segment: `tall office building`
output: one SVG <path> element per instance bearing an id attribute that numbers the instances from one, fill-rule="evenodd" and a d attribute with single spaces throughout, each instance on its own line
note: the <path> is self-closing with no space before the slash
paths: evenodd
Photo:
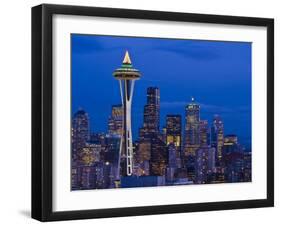
<path id="1" fill-rule="evenodd" d="M 167 115 L 166 118 L 166 143 L 167 145 L 172 144 L 179 150 L 181 149 L 181 141 L 182 143 L 181 134 L 181 115 Z"/>
<path id="2" fill-rule="evenodd" d="M 122 136 L 123 128 L 123 119 L 124 115 L 123 113 L 123 109 L 122 105 L 113 105 L 111 110 L 111 114 L 108 121 L 108 131 L 109 135 L 115 135 Z"/>
<path id="3" fill-rule="evenodd" d="M 143 139 L 145 140 L 141 140 L 138 145 L 138 161 L 141 163 L 145 161 L 149 161 L 151 157 L 151 143 L 150 139 Z"/>
<path id="4" fill-rule="evenodd" d="M 169 144 L 167 148 L 168 148 L 168 163 L 166 169 L 166 180 L 169 182 L 173 182 L 175 179 L 175 175 L 177 172 L 178 167 L 177 162 L 177 152 L 176 148 L 172 142 L 171 144 Z"/>
<path id="5" fill-rule="evenodd" d="M 160 103 L 160 91 L 158 87 L 148 87 L 147 90 L 147 104 L 152 104 L 156 106 L 157 106 L 157 107 L 159 111 Z M 159 121 L 159 116 L 158 119 Z"/>
<path id="6" fill-rule="evenodd" d="M 168 162 L 168 166 L 174 168 L 178 168 L 177 159 L 177 150 L 176 146 L 172 143 L 167 146 Z"/>
<path id="7" fill-rule="evenodd" d="M 233 153 L 229 154 L 226 162 L 225 163 L 225 176 L 226 182 L 243 182 L 244 180 L 244 158 L 243 153 Z"/>
<path id="8" fill-rule="evenodd" d="M 111 164 L 115 166 L 118 166 L 119 162 L 120 142 L 120 138 L 119 136 L 107 135 L 105 137 L 105 148 L 103 154 L 103 159 L 105 162 L 109 162 Z"/>
<path id="9" fill-rule="evenodd" d="M 73 160 L 77 159 L 78 156 L 81 151 L 85 146 L 86 148 L 86 144 L 90 137 L 90 128 L 89 117 L 87 113 L 83 110 L 78 110 L 74 115 L 72 121 L 72 156 Z"/>
<path id="10" fill-rule="evenodd" d="M 133 171 L 133 143 L 131 123 L 131 109 L 134 87 L 135 81 L 139 79 L 141 75 L 139 71 L 133 67 L 128 51 L 126 51 L 124 59 L 122 64 L 120 68 L 116 69 L 112 75 L 119 81 L 121 98 L 123 109 L 123 131 L 121 140 L 120 151 L 121 155 L 120 164 L 122 163 L 123 167 L 122 168 L 122 174 L 127 176 L 131 176 Z"/>
<path id="11" fill-rule="evenodd" d="M 211 130 L 211 146 L 216 148 L 216 157 L 219 163 L 222 157 L 222 153 L 224 142 L 224 127 L 223 122 L 219 115 L 215 115 L 213 121 L 212 127 Z"/>
<path id="12" fill-rule="evenodd" d="M 196 152 L 196 159 L 195 163 L 196 175 L 195 179 L 196 183 L 201 184 L 209 183 L 212 179 L 212 176 L 215 171 L 215 148 L 207 147 L 205 147 L 207 146 L 199 148 Z"/>
<path id="13" fill-rule="evenodd" d="M 71 141 L 72 145 L 71 147 L 72 151 L 71 177 L 71 189 L 74 190 L 84 188 L 91 188 L 90 178 L 91 166 L 93 162 L 99 158 L 99 157 L 96 151 L 94 154 L 90 147 L 88 142 L 90 139 L 90 127 L 89 116 L 85 111 L 80 109 L 74 115 L 72 119 L 72 137 Z"/>
<path id="14" fill-rule="evenodd" d="M 221 157 L 225 170 L 225 177 L 227 182 L 243 182 L 245 179 L 245 173 L 249 175 L 246 176 L 248 177 L 246 181 L 248 181 L 250 174 L 249 168 L 245 166 L 248 165 L 249 166 L 249 162 L 246 164 L 245 158 L 244 151 L 242 147 L 238 142 L 238 139 L 236 135 L 226 135 L 224 138 L 224 143 L 222 153 L 222 159 Z"/>
<path id="15" fill-rule="evenodd" d="M 195 156 L 195 152 L 200 146 L 200 107 L 195 101 L 193 97 L 190 103 L 186 106 L 185 121 L 185 134 L 184 151 L 184 155 L 185 157 L 190 156 Z"/>
<path id="16" fill-rule="evenodd" d="M 161 176 L 165 175 L 165 171 L 168 160 L 168 156 L 167 149 L 165 142 L 162 141 L 159 136 L 155 135 L 150 138 L 151 145 L 151 149 L 150 168 L 150 175 L 157 176 Z"/>
<path id="17" fill-rule="evenodd" d="M 148 169 L 150 175 L 164 175 L 165 171 L 166 161 L 166 148 L 165 143 L 162 138 L 159 130 L 160 126 L 160 93 L 159 88 L 155 87 L 147 87 L 147 102 L 144 107 L 144 111 L 143 126 L 139 131 L 138 158 L 142 168 L 146 175 Z"/>
<path id="18" fill-rule="evenodd" d="M 147 103 L 144 107 L 144 119 L 143 128 L 140 129 L 140 138 L 147 137 L 154 133 L 159 134 L 160 120 L 160 92 L 159 88 L 155 87 L 149 87 L 147 90 Z"/>
<path id="19" fill-rule="evenodd" d="M 87 143 L 85 147 L 82 150 L 80 156 L 80 160 L 82 164 L 82 165 L 87 166 L 91 166 L 94 162 L 98 162 L 100 161 L 101 145 L 97 144 L 95 144 Z"/>
<path id="20" fill-rule="evenodd" d="M 227 135 L 224 137 L 224 141 L 222 153 L 222 158 L 226 158 L 228 154 L 230 154 L 236 152 L 241 152 L 242 150 L 242 149 L 238 143 L 238 138 L 237 136 L 232 134 L 233 135 Z"/>
<path id="21" fill-rule="evenodd" d="M 200 123 L 200 147 L 208 146 L 210 143 L 210 133 L 208 125 L 208 121 L 206 120 L 201 120 Z"/>
<path id="22" fill-rule="evenodd" d="M 244 173 L 243 177 L 244 175 L 244 180 L 245 182 L 249 182 L 252 181 L 252 157 L 251 152 L 244 152 Z"/>
<path id="23" fill-rule="evenodd" d="M 175 149 L 176 155 L 177 168 L 180 168 L 182 164 L 181 160 L 181 156 L 182 134 L 181 115 L 167 115 L 166 118 L 166 144 L 167 146 L 172 145 L 173 145 L 174 149 Z"/>

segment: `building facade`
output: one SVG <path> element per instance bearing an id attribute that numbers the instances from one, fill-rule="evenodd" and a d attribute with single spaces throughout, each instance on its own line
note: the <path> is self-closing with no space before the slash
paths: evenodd
<path id="1" fill-rule="evenodd" d="M 194 100 L 192 97 L 192 101 L 186 106 L 185 113 L 185 133 L 184 152 L 184 156 L 186 157 L 190 155 L 195 157 L 195 152 L 200 146 L 200 107 Z"/>
<path id="2" fill-rule="evenodd" d="M 212 180 L 212 176 L 215 171 L 215 148 L 208 147 L 204 146 L 206 147 L 202 147 L 196 151 L 196 155 L 195 168 L 196 173 L 195 182 L 198 184 L 203 184 L 210 183 Z"/>
<path id="3" fill-rule="evenodd" d="M 148 138 L 153 134 L 159 134 L 160 122 L 160 92 L 158 87 L 148 87 L 147 90 L 147 102 L 145 106 L 144 107 L 143 126 L 144 127 L 140 128 L 140 133 L 139 135 L 140 139 Z"/>
<path id="4" fill-rule="evenodd" d="M 108 121 L 108 134 L 111 135 L 117 135 L 121 137 L 122 136 L 123 128 L 123 120 L 124 116 L 123 109 L 122 105 L 113 105 L 111 110 L 111 114 Z"/>
<path id="5" fill-rule="evenodd" d="M 167 115 L 166 118 L 166 143 L 167 145 L 172 144 L 180 151 L 181 149 L 182 139 L 181 116 L 182 115 Z"/>
<path id="6" fill-rule="evenodd" d="M 220 116 L 219 115 L 215 115 L 214 117 L 212 126 L 211 131 L 211 143 L 212 147 L 215 147 L 216 151 L 216 156 L 218 164 L 221 161 L 223 148 L 224 142 L 224 125 L 222 120 Z"/>
<path id="7" fill-rule="evenodd" d="M 87 113 L 83 110 L 78 110 L 74 115 L 72 121 L 72 157 L 73 159 L 77 159 L 80 151 L 86 146 L 86 144 L 90 137 L 90 130 L 89 117 Z"/>

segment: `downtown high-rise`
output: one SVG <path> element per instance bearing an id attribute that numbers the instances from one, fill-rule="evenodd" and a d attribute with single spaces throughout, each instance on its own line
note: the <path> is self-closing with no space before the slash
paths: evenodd
<path id="1" fill-rule="evenodd" d="M 159 134 L 160 122 L 160 91 L 158 87 L 148 87 L 147 90 L 147 102 L 144 108 L 143 126 L 140 130 L 140 137 L 143 138 L 148 136 L 148 137 L 152 134 Z"/>
<path id="2" fill-rule="evenodd" d="M 181 159 L 182 155 L 182 124 L 181 115 L 167 115 L 166 118 L 166 127 L 165 125 L 166 131 L 165 137 L 166 139 L 166 144 L 168 148 L 168 159 L 170 166 L 171 164 L 171 160 L 173 161 L 174 156 L 174 152 L 175 150 L 175 155 L 176 167 L 179 168 L 181 167 L 182 163 Z"/>
<path id="3" fill-rule="evenodd" d="M 124 113 L 122 105 L 121 104 L 119 105 L 112 105 L 111 114 L 108 120 L 108 134 L 113 135 L 115 135 L 122 136 L 123 130 L 123 121 Z"/>
<path id="4" fill-rule="evenodd" d="M 178 150 L 181 150 L 182 136 L 182 134 L 181 115 L 167 115 L 166 118 L 166 144 L 168 145 L 172 143 L 173 143 Z"/>
<path id="5" fill-rule="evenodd" d="M 190 156 L 195 156 L 195 152 L 200 146 L 200 105 L 195 102 L 194 98 L 192 98 L 191 103 L 188 104 L 185 109 L 185 131 L 184 136 L 185 134 L 184 147 L 184 155 L 185 157 Z"/>
<path id="6" fill-rule="evenodd" d="M 211 129 L 211 146 L 216 148 L 216 157 L 218 163 L 221 160 L 222 156 L 224 141 L 224 125 L 222 120 L 220 116 L 219 115 L 215 115 L 213 121 L 213 123 Z"/>
<path id="7" fill-rule="evenodd" d="M 76 159 L 79 154 L 79 153 L 86 145 L 86 144 L 90 137 L 90 128 L 88 112 L 87 114 L 83 109 L 79 110 L 74 114 L 72 121 L 72 135 L 71 133 L 72 139 L 72 158 Z"/>
<path id="8" fill-rule="evenodd" d="M 139 140 L 138 153 L 139 159 L 143 164 L 146 160 L 149 164 L 149 171 L 150 175 L 160 176 L 165 175 L 165 170 L 167 163 L 167 151 L 166 142 L 161 138 L 163 138 L 160 132 L 160 91 L 158 87 L 147 87 L 147 102 L 144 107 L 143 126 L 139 131 Z"/>

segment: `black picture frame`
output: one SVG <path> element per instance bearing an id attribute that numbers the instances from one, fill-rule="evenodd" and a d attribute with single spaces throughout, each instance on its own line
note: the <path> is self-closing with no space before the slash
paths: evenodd
<path id="1" fill-rule="evenodd" d="M 42 221 L 71 220 L 75 219 L 98 218 L 130 216 L 140 215 L 161 214 L 187 212 L 219 210 L 265 207 L 269 207 L 274 206 L 274 19 L 230 16 L 196 14 L 170 12 L 135 10 L 127 9 L 74 6 L 43 4 L 32 8 L 32 218 Z M 52 19 L 54 14 L 75 15 L 120 18 L 146 19 L 168 21 L 175 21 L 218 24 L 236 25 L 259 26 L 267 28 L 267 151 L 267 198 L 254 200 L 217 202 L 186 204 L 177 204 L 154 206 L 85 210 L 79 210 L 56 212 L 52 210 L 52 115 L 52 100 L 53 96 L 52 91 Z"/>

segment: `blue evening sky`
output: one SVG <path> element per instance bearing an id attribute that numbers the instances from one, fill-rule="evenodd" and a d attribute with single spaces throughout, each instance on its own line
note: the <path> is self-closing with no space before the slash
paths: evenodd
<path id="1" fill-rule="evenodd" d="M 219 114 L 224 122 L 225 134 L 237 134 L 241 143 L 247 146 L 251 145 L 251 43 L 214 41 L 168 39 L 133 37 L 89 35 L 72 34 L 72 113 L 81 108 L 90 114 L 91 130 L 95 132 L 106 132 L 108 118 L 110 114 L 112 105 L 121 103 L 119 84 L 112 76 L 113 71 L 121 65 L 126 50 L 128 50 L 134 67 L 140 71 L 142 75 L 141 79 L 136 82 L 132 110 L 133 139 L 138 138 L 138 130 L 143 124 L 143 108 L 146 102 L 146 89 L 150 86 L 156 86 L 160 88 L 160 103 L 161 127 L 165 126 L 165 115 L 170 114 L 181 114 L 184 123 L 184 108 L 190 101 L 192 96 L 201 106 L 201 119 L 207 119 L 211 125 L 213 114 Z"/>

